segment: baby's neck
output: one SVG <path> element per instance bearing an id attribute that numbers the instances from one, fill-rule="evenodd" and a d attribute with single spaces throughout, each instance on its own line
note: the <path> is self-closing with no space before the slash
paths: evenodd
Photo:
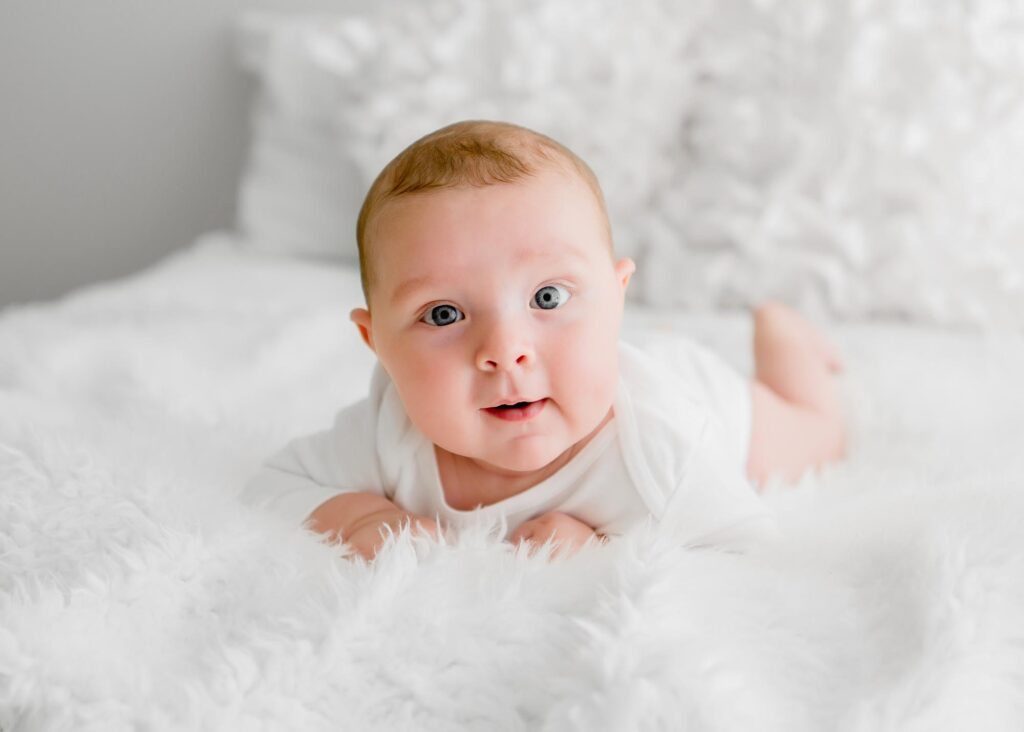
<path id="1" fill-rule="evenodd" d="M 612 418 L 614 411 L 610 410 L 600 424 L 585 437 L 570 447 L 548 464 L 534 471 L 511 473 L 498 470 L 467 457 L 448 452 L 435 444 L 434 448 L 439 475 L 446 503 L 452 508 L 458 510 L 471 510 L 479 506 L 488 506 L 516 495 L 544 481 L 570 462 L 601 430 Z"/>

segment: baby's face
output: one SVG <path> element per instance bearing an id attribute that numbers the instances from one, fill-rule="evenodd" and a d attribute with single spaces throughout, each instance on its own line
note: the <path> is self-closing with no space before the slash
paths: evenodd
<path id="1" fill-rule="evenodd" d="M 375 275 L 369 311 L 356 309 L 351 316 L 395 384 L 412 422 L 437 446 L 497 472 L 524 472 L 542 469 L 594 430 L 610 412 L 618 378 L 617 346 L 626 286 L 635 266 L 631 260 L 612 261 L 601 211 L 590 189 L 580 179 L 558 170 L 546 170 L 520 182 L 434 191 L 391 200 L 381 211 L 372 237 Z M 526 408 L 499 409 L 499 404 L 531 402 Z"/>

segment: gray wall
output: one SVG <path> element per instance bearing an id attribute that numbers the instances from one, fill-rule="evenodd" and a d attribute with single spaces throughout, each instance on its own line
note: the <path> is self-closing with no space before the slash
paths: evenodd
<path id="1" fill-rule="evenodd" d="M 310 2 L 223 0 L 2 0 L 0 10 L 0 305 L 53 298 L 79 285 L 132 273 L 206 231 L 233 226 L 236 190 L 247 143 L 247 106 L 253 84 L 232 65 L 229 23 L 243 7 L 327 10 L 351 7 L 356 0 Z"/>

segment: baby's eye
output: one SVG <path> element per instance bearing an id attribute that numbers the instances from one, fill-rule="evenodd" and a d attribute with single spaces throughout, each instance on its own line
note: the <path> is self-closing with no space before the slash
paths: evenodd
<path id="1" fill-rule="evenodd" d="M 570 296 L 569 292 L 563 285 L 549 285 L 539 289 L 535 294 L 531 304 L 531 308 L 535 302 L 537 308 L 549 310 L 559 307 L 567 302 Z"/>
<path id="2" fill-rule="evenodd" d="M 463 319 L 464 315 L 455 306 L 444 304 L 433 307 L 421 320 L 429 324 L 437 326 L 446 326 Z"/>

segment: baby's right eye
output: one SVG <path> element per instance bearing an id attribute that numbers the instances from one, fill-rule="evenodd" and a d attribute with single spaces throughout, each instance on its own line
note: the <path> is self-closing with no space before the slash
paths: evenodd
<path id="1" fill-rule="evenodd" d="M 429 324 L 436 326 L 446 326 L 463 319 L 464 315 L 455 306 L 444 304 L 432 307 L 424 316 L 421 320 Z"/>

